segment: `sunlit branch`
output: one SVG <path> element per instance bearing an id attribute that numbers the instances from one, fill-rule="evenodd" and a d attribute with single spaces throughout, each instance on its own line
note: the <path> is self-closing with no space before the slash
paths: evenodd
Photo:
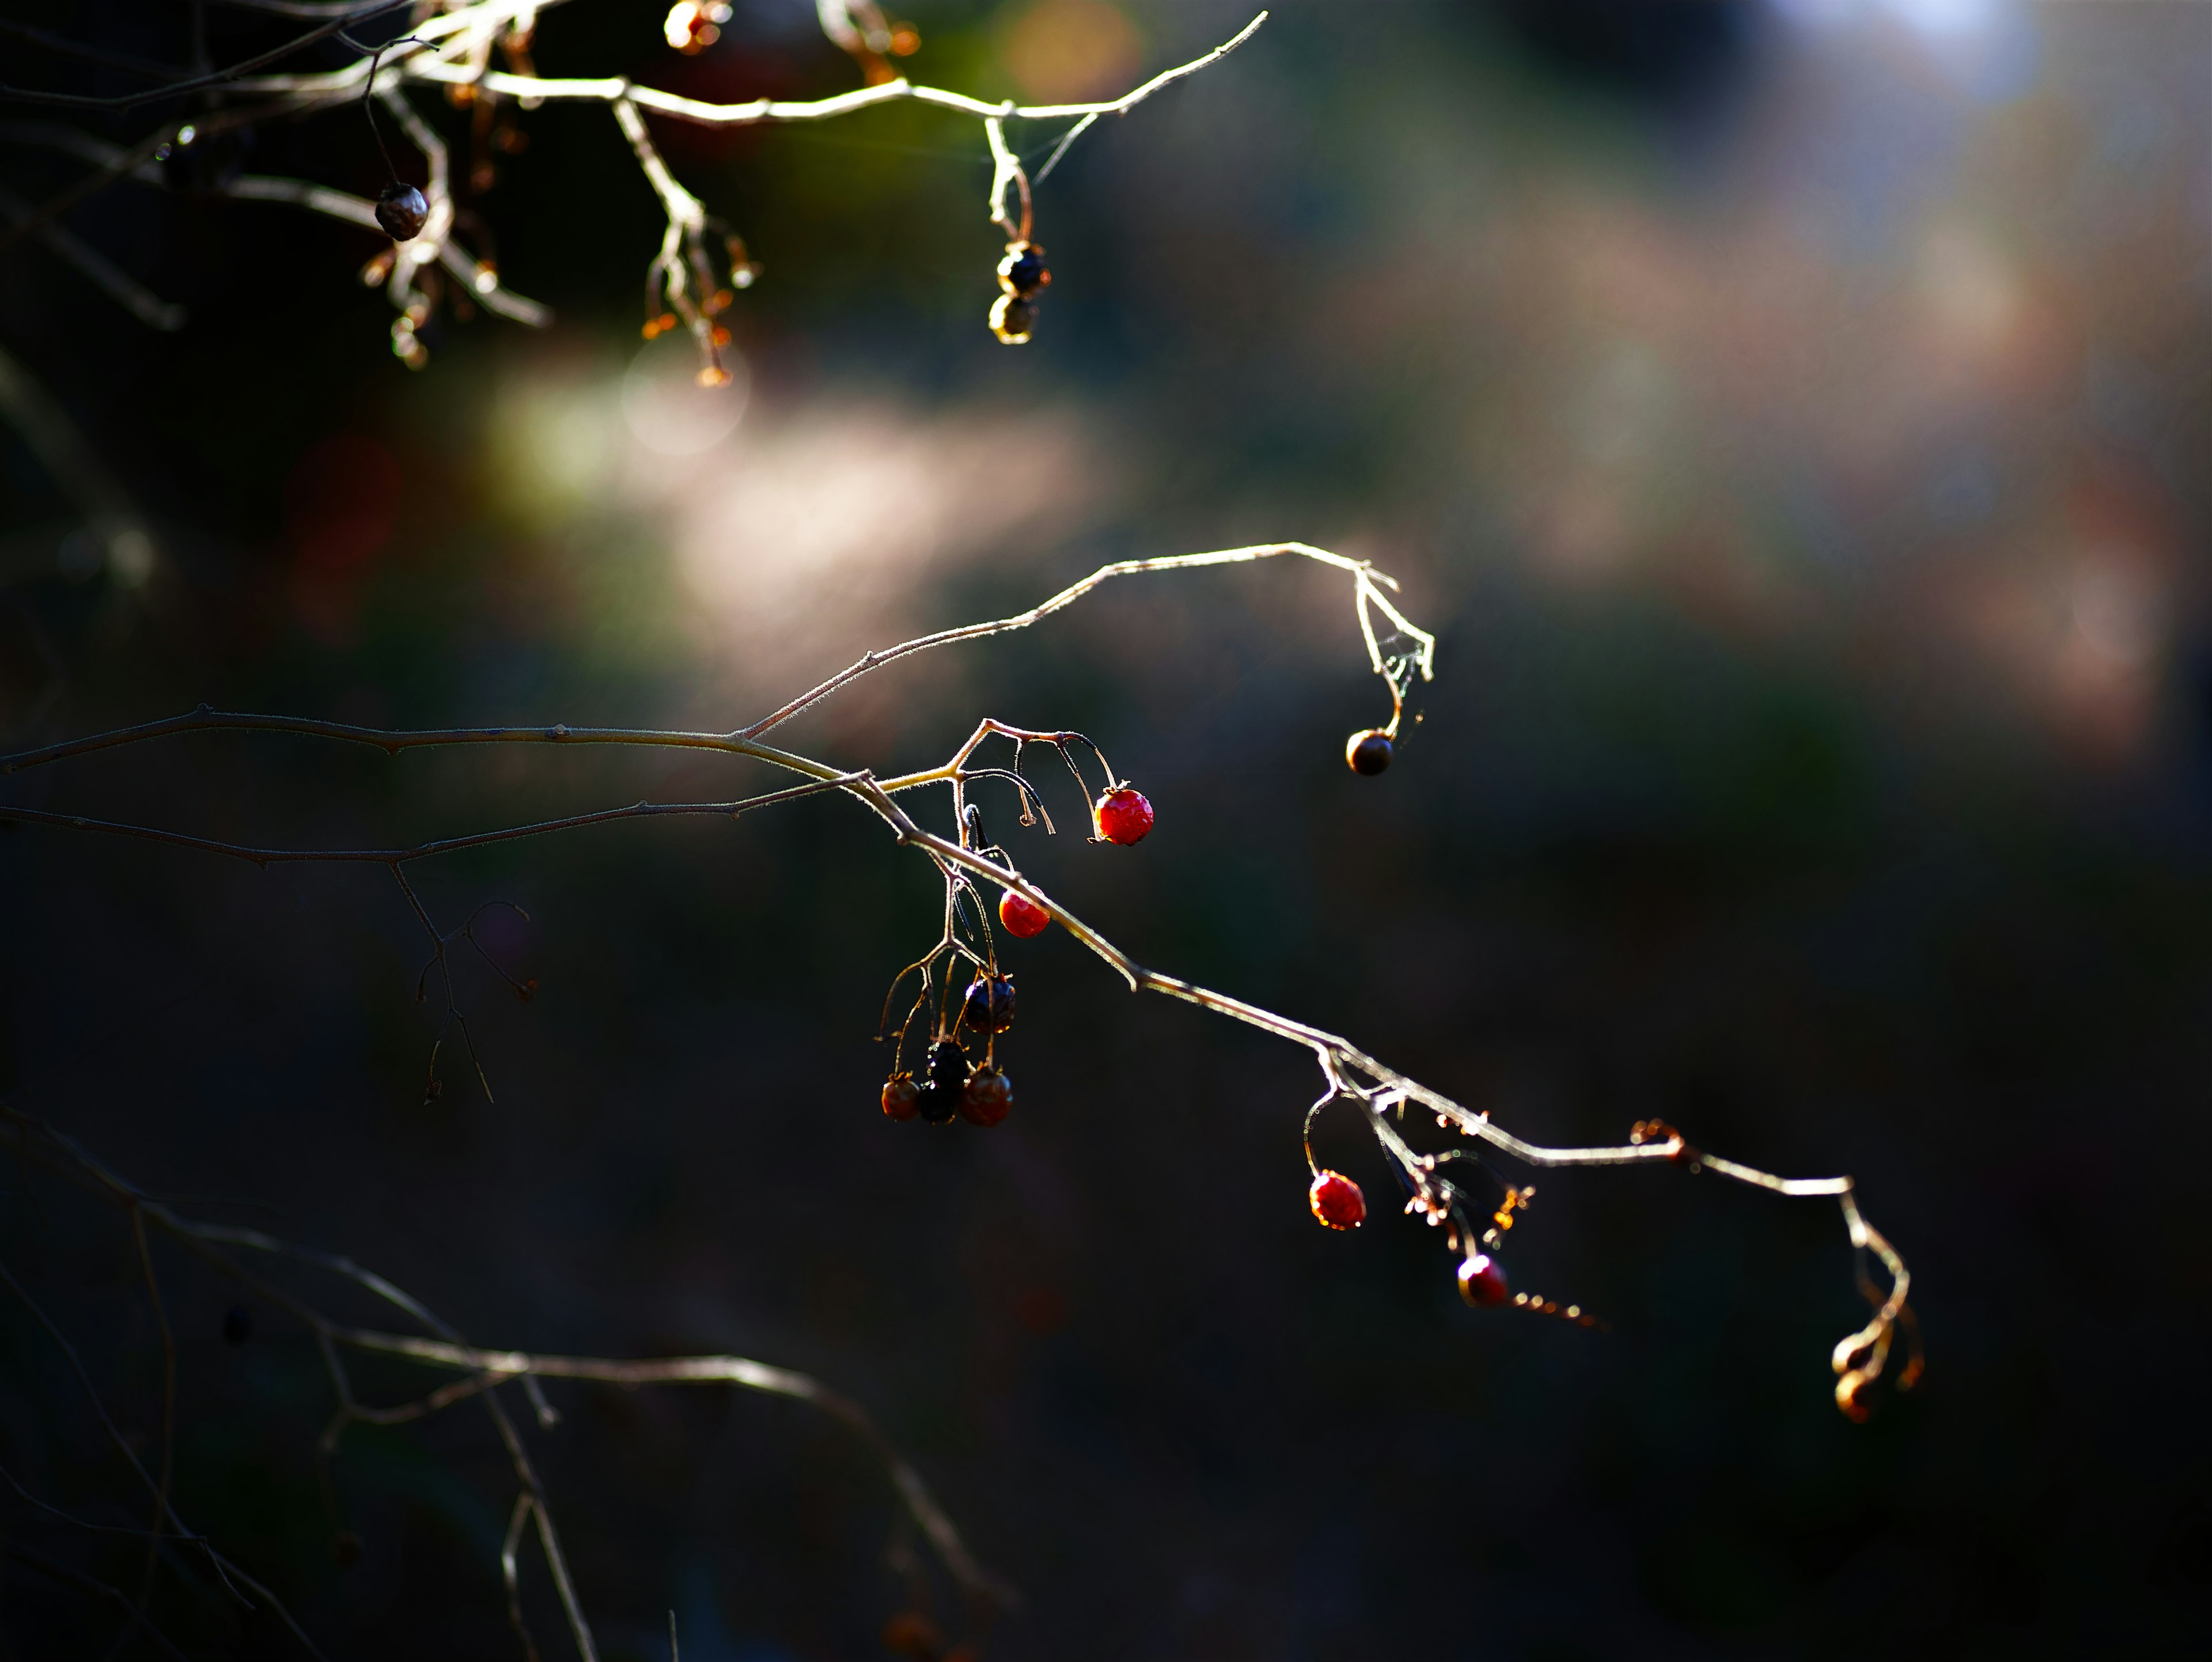
<path id="1" fill-rule="evenodd" d="M 1030 883 L 1004 856 L 924 831 L 894 795 L 942 782 L 952 788 L 955 825 L 967 826 L 966 784 L 1006 770 L 972 765 L 976 748 L 994 735 L 1066 751 L 1083 736 L 984 721 L 945 764 L 885 780 L 759 744 L 757 735 L 830 697 L 855 679 L 916 652 L 1022 630 L 1066 607 L 1113 578 L 1298 556 L 1351 574 L 1357 615 L 1370 666 L 1400 704 L 1412 676 L 1433 676 L 1436 639 L 1406 618 L 1385 592 L 1397 584 L 1368 563 L 1304 544 L 1283 543 L 1108 564 L 1024 613 L 932 633 L 872 652 L 749 727 L 730 734 L 566 728 L 461 728 L 411 733 L 207 710 L 0 758 L 0 774 L 179 733 L 222 729 L 275 731 L 376 746 L 392 754 L 410 747 L 509 742 L 672 746 L 748 755 L 809 776 L 811 783 L 727 804 L 640 804 L 395 849 L 325 851 L 256 849 L 46 811 L 0 807 L 0 818 L 137 837 L 266 862 L 406 862 L 436 854 L 625 819 L 702 813 L 727 814 L 836 790 L 854 796 L 878 813 L 904 844 L 921 849 L 948 879 L 980 879 L 1012 890 L 1043 910 L 1138 989 L 1187 1001 L 1302 1046 L 1316 1056 L 1333 1094 L 1359 1100 L 1384 1151 L 1403 1172 L 1419 1208 L 1437 1222 L 1450 1215 L 1453 1195 L 1431 1156 L 1419 1154 L 1385 1123 L 1384 1115 L 1416 1104 L 1462 1133 L 1530 1166 L 1547 1167 L 1684 1165 L 1785 1196 L 1835 1198 L 1842 1207 L 1853 1249 L 1875 1256 L 1891 1280 L 1886 1293 L 1866 1281 L 1873 1318 L 1835 1350 L 1838 1402 L 1847 1413 L 1863 1413 L 1860 1392 L 1883 1371 L 1896 1328 L 1909 1322 L 1907 1269 L 1887 1241 L 1863 1221 L 1850 1178 L 1790 1178 L 1690 1148 L 1678 1134 L 1616 1145 L 1562 1148 L 1530 1142 L 1374 1057 L 1340 1035 L 1142 965 Z M 927 998 L 932 961 L 945 950 L 988 964 L 991 949 L 968 953 L 955 927 L 957 894 L 948 886 L 945 939 L 919 965 Z M 1378 610 L 1406 647 L 1387 653 L 1373 624 Z M 1026 813 L 1034 793 L 1026 782 L 1017 779 Z M 471 1363 L 487 1371 L 542 1372 Z"/>

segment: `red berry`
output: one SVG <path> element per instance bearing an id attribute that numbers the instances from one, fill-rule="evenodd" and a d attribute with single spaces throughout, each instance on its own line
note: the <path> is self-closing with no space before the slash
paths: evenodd
<path id="1" fill-rule="evenodd" d="M 1040 934 L 1048 928 L 1051 921 L 1050 914 L 1015 891 L 1008 888 L 1003 894 L 998 910 L 1001 922 L 1010 934 L 1020 938 L 1030 938 Z"/>
<path id="2" fill-rule="evenodd" d="M 882 1088 L 882 1109 L 886 1117 L 897 1121 L 913 1119 L 917 1115 L 921 1087 L 910 1075 L 902 1072 L 894 1075 Z"/>
<path id="3" fill-rule="evenodd" d="M 1094 820 L 1100 837 L 1116 845 L 1131 845 L 1141 840 L 1154 825 L 1154 810 L 1146 797 L 1133 788 L 1125 785 L 1110 789 L 1099 797 L 1094 806 Z"/>
<path id="4" fill-rule="evenodd" d="M 1471 1306 L 1493 1306 L 1504 1303 L 1509 1296 L 1508 1282 L 1502 1266 L 1489 1255 L 1479 1253 L 1464 1260 L 1457 1274 L 1462 1298 Z"/>
<path id="5" fill-rule="evenodd" d="M 1315 1177 L 1310 1190 L 1310 1204 L 1316 1218 L 1324 1225 L 1334 1229 L 1346 1229 L 1360 1226 L 1366 1213 L 1363 1193 L 1356 1182 L 1334 1171 L 1322 1171 Z"/>
<path id="6" fill-rule="evenodd" d="M 994 1126 L 1006 1118 L 1012 1106 L 1012 1088 L 1007 1075 L 993 1068 L 978 1068 L 965 1082 L 959 1112 L 970 1123 L 981 1127 Z"/>
<path id="7" fill-rule="evenodd" d="M 1352 735 L 1346 746 L 1346 759 L 1352 770 L 1364 776 L 1377 776 L 1386 770 L 1392 761 L 1393 746 L 1390 738 L 1380 730 L 1369 729 Z"/>

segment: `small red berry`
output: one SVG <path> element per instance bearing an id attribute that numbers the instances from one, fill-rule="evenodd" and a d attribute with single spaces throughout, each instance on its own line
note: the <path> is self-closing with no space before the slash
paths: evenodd
<path id="1" fill-rule="evenodd" d="M 963 999 L 962 1020 L 965 1026 L 975 1032 L 993 1034 L 1006 1032 L 1013 1025 L 1016 1001 L 1014 986 L 1011 976 L 996 973 L 977 976 L 967 988 Z"/>
<path id="2" fill-rule="evenodd" d="M 1504 1303 L 1509 1296 L 1509 1285 L 1501 1264 L 1487 1254 L 1478 1253 L 1464 1260 L 1458 1271 L 1458 1284 L 1462 1299 L 1471 1306 L 1493 1306 Z"/>
<path id="3" fill-rule="evenodd" d="M 1001 922 L 1010 934 L 1020 938 L 1036 936 L 1048 928 L 1051 921 L 1050 914 L 1012 888 L 1003 893 L 998 910 Z"/>
<path id="4" fill-rule="evenodd" d="M 918 1111 L 921 1087 L 908 1074 L 902 1072 L 894 1075 L 882 1088 L 882 1109 L 886 1117 L 896 1121 L 914 1119 Z"/>
<path id="5" fill-rule="evenodd" d="M 979 1067 L 965 1082 L 959 1112 L 970 1123 L 981 1127 L 995 1126 L 1006 1118 L 1012 1106 L 1012 1087 L 1006 1075 L 995 1069 Z"/>
<path id="6" fill-rule="evenodd" d="M 1347 764 L 1356 773 L 1364 776 L 1377 776 L 1387 770 L 1394 756 L 1391 739 L 1380 730 L 1370 729 L 1354 734 L 1347 741 L 1345 752 Z"/>
<path id="7" fill-rule="evenodd" d="M 1146 796 L 1126 784 L 1109 790 L 1099 797 L 1094 806 L 1094 819 L 1099 836 L 1111 843 L 1127 846 L 1140 841 L 1153 827 L 1155 813 Z"/>
<path id="8" fill-rule="evenodd" d="M 1356 1227 L 1364 1221 L 1365 1208 L 1363 1192 L 1354 1181 L 1334 1171 L 1322 1171 L 1315 1178 L 1310 1190 L 1310 1204 L 1316 1218 L 1328 1227 L 1339 1230 Z"/>

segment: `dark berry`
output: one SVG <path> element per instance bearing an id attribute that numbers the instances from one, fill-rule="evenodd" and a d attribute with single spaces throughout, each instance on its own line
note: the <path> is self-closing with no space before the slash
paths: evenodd
<path id="1" fill-rule="evenodd" d="M 249 1308 L 242 1305 L 231 1306 L 223 1318 L 222 1330 L 224 1341 L 234 1347 L 244 1345 L 252 1338 L 254 1326 L 252 1313 Z"/>
<path id="2" fill-rule="evenodd" d="M 963 1000 L 963 1021 L 969 1029 L 978 1032 L 994 1034 L 1006 1032 L 1013 1023 L 1015 1010 L 1015 988 L 1010 976 L 997 973 L 977 976 L 967 989 Z"/>
<path id="3" fill-rule="evenodd" d="M 422 192 L 414 186 L 394 181 L 381 191 L 374 209 L 377 222 L 397 241 L 408 241 L 420 234 L 428 218 L 429 206 Z"/>
<path id="4" fill-rule="evenodd" d="M 1050 914 L 1015 891 L 1008 888 L 1003 894 L 998 909 L 1001 923 L 1010 934 L 1021 938 L 1029 938 L 1041 934 L 1051 922 Z"/>
<path id="5" fill-rule="evenodd" d="M 1345 754 L 1347 764 L 1354 772 L 1364 776 L 1373 776 L 1384 772 L 1391 764 L 1394 746 L 1389 736 L 1379 730 L 1370 729 L 1354 734 L 1347 740 Z"/>
<path id="6" fill-rule="evenodd" d="M 918 1100 L 921 1088 L 909 1074 L 902 1072 L 896 1075 L 884 1086 L 882 1094 L 882 1110 L 885 1116 L 896 1121 L 903 1121 L 914 1118 L 918 1111 Z"/>
<path id="7" fill-rule="evenodd" d="M 1310 1189 L 1310 1204 L 1316 1218 L 1328 1227 L 1342 1230 L 1357 1227 L 1363 1222 L 1365 1214 L 1364 1195 L 1356 1182 L 1332 1170 L 1317 1172 Z"/>
<path id="8" fill-rule="evenodd" d="M 915 1106 L 920 1117 L 931 1124 L 946 1124 L 957 1116 L 969 1068 L 963 1051 L 957 1044 L 946 1038 L 932 1044 L 927 1064 L 927 1076 L 919 1088 Z"/>
<path id="9" fill-rule="evenodd" d="M 1042 249 L 1030 243 L 1022 242 L 1011 245 L 997 268 L 1001 287 L 1008 293 L 1027 301 L 1051 284 L 1051 275 L 1046 265 Z"/>
<path id="10" fill-rule="evenodd" d="M 1012 1106 L 1012 1087 L 1006 1075 L 995 1069 L 979 1067 L 966 1081 L 960 1107 L 961 1115 L 974 1124 L 983 1127 L 994 1126 L 1006 1118 Z"/>
<path id="11" fill-rule="evenodd" d="M 941 1039 L 932 1044 L 927 1062 L 927 1082 L 951 1087 L 956 1090 L 963 1084 L 968 1072 L 968 1065 L 962 1046 L 950 1039 Z"/>
<path id="12" fill-rule="evenodd" d="M 1148 800 L 1133 788 L 1125 785 L 1106 791 L 1094 803 L 1094 819 L 1099 837 L 1109 842 L 1125 846 L 1139 842 L 1153 827 L 1155 813 Z"/>
<path id="13" fill-rule="evenodd" d="M 1458 1284 L 1462 1299 L 1472 1306 L 1494 1306 L 1506 1302 L 1510 1290 L 1502 1266 L 1488 1254 L 1478 1253 L 1464 1260 L 1458 1271 Z"/>
<path id="14" fill-rule="evenodd" d="M 357 1534 L 349 1531 L 341 1531 L 332 1543 L 332 1561 L 338 1568 L 349 1568 L 361 1559 L 364 1543 Z"/>
<path id="15" fill-rule="evenodd" d="M 989 315 L 990 328 L 1001 343 L 1012 344 L 1025 344 L 1030 340 L 1035 326 L 1036 311 L 1033 303 L 1012 294 L 1002 294 L 994 303 Z"/>

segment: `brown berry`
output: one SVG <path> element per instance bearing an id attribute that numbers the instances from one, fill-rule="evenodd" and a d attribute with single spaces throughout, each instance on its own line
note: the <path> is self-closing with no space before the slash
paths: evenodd
<path id="1" fill-rule="evenodd" d="M 1006 1074 L 989 1068 L 978 1068 L 965 1082 L 959 1111 L 969 1123 L 986 1128 L 998 1124 L 1006 1118 L 1012 1107 L 1012 1085 Z"/>
<path id="2" fill-rule="evenodd" d="M 882 1093 L 882 1110 L 886 1117 L 896 1121 L 911 1120 L 917 1115 L 921 1087 L 908 1073 L 900 1072 L 884 1084 Z"/>

